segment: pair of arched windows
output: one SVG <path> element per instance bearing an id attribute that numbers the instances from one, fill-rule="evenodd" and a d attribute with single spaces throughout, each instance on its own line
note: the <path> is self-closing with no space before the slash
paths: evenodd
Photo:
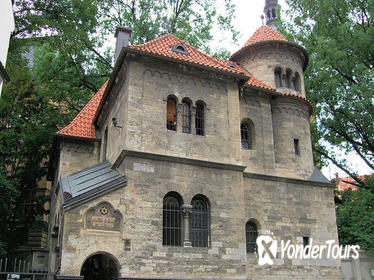
<path id="1" fill-rule="evenodd" d="M 204 135 L 205 117 L 205 104 L 201 101 L 197 101 L 195 110 L 196 110 L 193 121 L 192 117 L 192 103 L 189 99 L 185 98 L 182 101 L 181 111 L 182 123 L 182 132 L 187 133 L 192 133 L 192 122 L 195 121 L 195 129 L 196 135 Z M 170 96 L 167 100 L 167 129 L 175 131 L 177 130 L 177 119 L 178 109 L 177 105 L 178 103 L 176 97 Z"/>
<path id="2" fill-rule="evenodd" d="M 242 149 L 254 149 L 254 145 L 255 137 L 254 139 L 255 134 L 255 130 L 254 125 L 252 121 L 248 119 L 246 119 L 241 122 L 240 132 L 241 130 L 241 143 Z"/>
<path id="3" fill-rule="evenodd" d="M 278 88 L 282 87 L 291 88 L 297 91 L 300 91 L 301 87 L 300 82 L 300 77 L 298 73 L 299 72 L 295 72 L 294 76 L 292 76 L 292 71 L 291 69 L 287 69 L 284 76 L 282 68 L 278 67 L 274 70 L 274 78 L 275 86 Z"/>
<path id="4" fill-rule="evenodd" d="M 171 192 L 164 197 L 163 204 L 163 245 L 178 246 L 182 246 L 184 241 L 187 240 L 191 242 L 193 247 L 209 247 L 210 225 L 210 208 L 208 199 L 202 195 L 197 195 L 192 199 L 191 204 L 192 208 L 183 209 L 183 201 L 181 196 L 175 192 Z M 187 234 L 184 229 L 184 219 L 188 219 L 189 230 L 188 235 Z M 189 236 L 190 241 L 186 236 Z"/>

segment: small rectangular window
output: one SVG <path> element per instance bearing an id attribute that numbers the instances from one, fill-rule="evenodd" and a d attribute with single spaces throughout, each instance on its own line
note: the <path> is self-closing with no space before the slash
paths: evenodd
<path id="1" fill-rule="evenodd" d="M 294 139 L 294 149 L 295 155 L 300 155 L 299 144 L 299 139 Z"/>
<path id="2" fill-rule="evenodd" d="M 308 237 L 303 237 L 303 244 L 304 248 L 308 245 L 310 244 L 310 238 Z M 309 251 L 309 247 L 306 251 L 306 253 L 307 255 Z"/>

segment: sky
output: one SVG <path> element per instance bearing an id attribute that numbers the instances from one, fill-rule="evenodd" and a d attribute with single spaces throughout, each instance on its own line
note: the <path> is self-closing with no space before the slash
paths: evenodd
<path id="1" fill-rule="evenodd" d="M 216 35 L 214 34 L 215 39 L 213 44 L 218 44 L 226 48 L 232 53 L 236 52 L 250 37 L 256 30 L 256 29 L 262 25 L 261 14 L 262 16 L 265 3 L 265 0 L 231 0 L 236 6 L 236 17 L 233 22 L 235 30 L 239 31 L 241 35 L 238 40 L 238 45 L 233 44 L 231 38 L 227 35 L 222 41 L 222 34 L 218 33 L 220 31 L 215 31 Z M 372 172 L 369 167 L 365 164 L 361 158 L 353 153 L 346 155 L 343 151 L 335 150 L 341 159 L 347 158 L 349 163 L 360 175 L 369 174 Z M 340 178 L 348 175 L 332 164 L 322 169 L 322 173 L 329 179 L 335 178 L 337 172 Z M 283 9 L 287 7 L 285 0 L 278 0 L 279 3 Z M 217 8 L 218 10 L 224 6 L 218 3 Z M 225 0 L 216 0 L 220 2 Z"/>

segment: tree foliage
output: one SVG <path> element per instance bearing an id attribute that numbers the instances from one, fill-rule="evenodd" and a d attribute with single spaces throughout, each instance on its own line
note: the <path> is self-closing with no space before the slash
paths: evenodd
<path id="1" fill-rule="evenodd" d="M 337 198 L 337 209 L 336 211 L 338 228 L 339 240 L 342 245 L 360 245 L 360 249 L 365 249 L 369 254 L 374 255 L 374 234 L 373 236 L 374 228 L 374 192 L 363 188 L 358 188 L 357 192 L 350 189 L 338 194 Z"/>
<path id="2" fill-rule="evenodd" d="M 311 99 L 315 105 L 316 129 L 312 130 L 314 141 L 314 151 L 325 160 L 329 160 L 354 178 L 360 186 L 370 188 L 366 182 L 359 179 L 355 170 L 348 164 L 347 160 L 337 156 L 330 147 L 337 148 L 347 154 L 352 152 L 359 156 L 370 169 L 374 170 L 374 107 L 373 102 L 374 78 L 374 22 L 370 15 L 374 13 L 374 0 L 287 0 L 290 7 L 287 13 L 290 21 L 282 23 L 282 32 L 286 33 L 288 38 L 304 47 L 310 55 L 310 62 L 305 74 L 307 97 Z"/>

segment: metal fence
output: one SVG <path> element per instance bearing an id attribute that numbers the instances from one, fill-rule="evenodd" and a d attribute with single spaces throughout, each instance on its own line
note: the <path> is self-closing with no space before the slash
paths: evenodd
<path id="1" fill-rule="evenodd" d="M 5 258 L 0 260 L 0 280 L 55 280 L 55 274 L 46 272 L 45 270 L 37 270 L 33 269 L 30 262 L 21 259 L 13 258 L 15 259 Z"/>

